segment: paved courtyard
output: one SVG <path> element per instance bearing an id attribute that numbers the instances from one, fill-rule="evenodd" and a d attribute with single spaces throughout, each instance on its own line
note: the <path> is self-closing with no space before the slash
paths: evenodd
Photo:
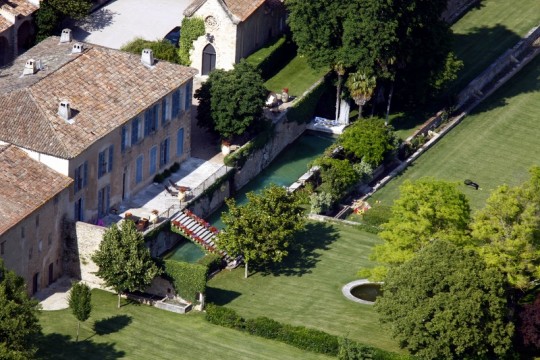
<path id="1" fill-rule="evenodd" d="M 71 27 L 73 36 L 76 40 L 83 41 L 116 49 L 137 37 L 141 37 L 148 40 L 162 39 L 173 27 L 180 25 L 185 8 L 190 4 L 191 0 L 113 0 L 94 12 L 85 19 L 74 23 Z"/>

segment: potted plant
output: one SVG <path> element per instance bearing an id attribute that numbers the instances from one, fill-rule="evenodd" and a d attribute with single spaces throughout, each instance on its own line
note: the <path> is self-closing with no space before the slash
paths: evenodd
<path id="1" fill-rule="evenodd" d="M 149 217 L 150 222 L 153 222 L 151 223 L 156 224 L 158 219 L 158 214 L 159 214 L 158 210 L 154 209 L 153 211 L 152 209 L 151 215 Z"/>
<path id="2" fill-rule="evenodd" d="M 226 156 L 226 155 L 230 154 L 231 150 L 230 151 L 231 142 L 228 140 L 222 140 L 221 149 L 222 154 Z"/>
<path id="3" fill-rule="evenodd" d="M 284 103 L 285 103 L 289 101 L 289 97 L 288 90 L 289 92 L 288 88 L 283 88 L 282 92 L 282 96 L 281 96 L 283 104 Z"/>

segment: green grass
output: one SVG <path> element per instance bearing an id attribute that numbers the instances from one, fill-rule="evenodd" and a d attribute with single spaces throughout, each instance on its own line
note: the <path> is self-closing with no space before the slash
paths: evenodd
<path id="1" fill-rule="evenodd" d="M 40 322 L 43 328 L 44 335 L 38 344 L 42 350 L 39 359 L 84 359 L 109 360 L 122 358 L 129 359 L 282 359 L 331 359 L 326 356 L 305 352 L 291 346 L 278 342 L 247 335 L 238 331 L 209 324 L 200 313 L 180 315 L 144 305 L 126 304 L 119 309 L 116 308 L 117 297 L 113 294 L 98 290 L 92 290 L 93 308 L 91 318 L 81 325 L 81 333 L 79 342 L 75 344 L 76 320 L 69 310 L 51 311 L 43 311 L 40 316 Z"/>
<path id="2" fill-rule="evenodd" d="M 326 74 L 327 70 L 315 70 L 308 66 L 306 58 L 298 55 L 290 61 L 283 69 L 265 83 L 266 89 L 280 94 L 283 88 L 288 88 L 290 95 L 298 97 L 319 79 Z"/>
<path id="3" fill-rule="evenodd" d="M 426 176 L 430 176 L 451 181 L 457 181 L 470 200 L 474 209 L 482 207 L 491 190 L 502 184 L 517 185 L 528 178 L 527 170 L 533 165 L 540 165 L 540 141 L 540 124 L 539 120 L 540 108 L 540 57 L 537 57 L 503 87 L 489 98 L 472 115 L 467 117 L 432 148 L 425 153 L 401 175 L 374 194 L 370 201 L 381 200 L 383 204 L 390 204 L 398 195 L 398 187 L 406 179 L 414 180 Z M 481 189 L 477 191 L 462 184 L 463 180 L 468 178 L 479 183 Z"/>
<path id="4" fill-rule="evenodd" d="M 452 26 L 453 36 L 453 51 L 464 63 L 464 67 L 458 74 L 458 78 L 450 87 L 450 92 L 459 92 L 493 63 L 497 58 L 514 45 L 531 29 L 540 24 L 540 1 L 536 0 L 505 1 L 499 0 L 483 0 L 478 8 L 473 8 Z M 427 105 L 425 109 L 419 109 L 405 113 L 392 114 L 390 123 L 394 126 L 399 137 L 405 139 L 413 133 L 416 128 L 434 114 L 438 109 L 430 109 Z"/>
<path id="5" fill-rule="evenodd" d="M 235 309 L 244 317 L 266 316 L 281 322 L 315 328 L 336 335 L 346 336 L 359 342 L 391 351 L 398 351 L 398 345 L 392 340 L 388 331 L 379 324 L 377 315 L 372 306 L 355 303 L 345 298 L 341 292 L 342 285 L 358 278 L 356 274 L 359 268 L 372 265 L 368 258 L 373 246 L 380 241 L 377 236 L 359 231 L 353 227 L 329 225 L 324 223 L 308 223 L 307 231 L 300 239 L 309 248 L 302 254 L 292 253 L 286 262 L 275 271 L 253 273 L 247 279 L 243 279 L 244 269 L 240 268 L 233 271 L 224 271 L 209 282 L 208 300 Z"/>
<path id="6" fill-rule="evenodd" d="M 508 49 L 512 47 L 532 28 L 540 24 L 540 1 L 536 0 L 505 1 L 499 0 L 483 0 L 478 8 L 473 8 L 462 18 L 452 26 L 454 37 L 453 50 L 459 58 L 464 61 L 464 67 L 459 74 L 459 78 L 454 87 L 459 91 L 463 88 Z"/>

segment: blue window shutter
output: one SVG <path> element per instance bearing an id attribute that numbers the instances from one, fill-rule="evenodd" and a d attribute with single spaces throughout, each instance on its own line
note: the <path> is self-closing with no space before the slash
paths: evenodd
<path id="1" fill-rule="evenodd" d="M 109 148 L 109 157 L 108 168 L 108 172 L 111 172 L 113 167 L 113 161 L 114 151 L 114 147 L 112 144 Z"/>
<path id="2" fill-rule="evenodd" d="M 143 173 L 143 157 L 142 155 L 138 157 L 136 163 L 136 183 L 140 183 L 142 181 Z"/>
<path id="3" fill-rule="evenodd" d="M 87 186 L 88 176 L 88 161 L 85 161 L 83 167 L 82 185 L 83 188 Z"/>
<path id="4" fill-rule="evenodd" d="M 121 152 L 124 152 L 126 148 L 127 136 L 127 126 L 124 125 L 121 130 Z"/>
<path id="5" fill-rule="evenodd" d="M 154 115 L 153 122 L 154 126 L 153 127 L 153 131 L 157 131 L 159 124 L 159 110 L 160 104 L 156 104 L 153 109 L 154 111 Z"/>
<path id="6" fill-rule="evenodd" d="M 178 115 L 179 110 L 180 106 L 180 91 L 179 89 L 175 91 L 174 90 L 172 97 L 172 118 L 176 118 Z"/>
<path id="7" fill-rule="evenodd" d="M 107 185 L 105 189 L 106 191 L 105 197 L 106 201 L 106 206 L 104 214 L 108 214 L 110 207 L 110 185 Z"/>
<path id="8" fill-rule="evenodd" d="M 144 120 L 144 136 L 147 136 L 150 132 L 150 122 L 151 112 L 150 110 L 146 110 Z"/>
<path id="9" fill-rule="evenodd" d="M 80 221 L 84 221 L 84 208 L 85 210 L 84 203 L 84 198 L 81 198 L 81 203 L 79 217 Z"/>
<path id="10" fill-rule="evenodd" d="M 185 129 L 181 128 L 178 130 L 177 137 L 177 156 L 181 156 L 183 154 L 184 138 L 184 130 Z"/>
<path id="11" fill-rule="evenodd" d="M 104 156 L 105 156 L 104 152 L 100 152 L 99 154 L 98 161 L 98 178 L 100 178 L 103 174 L 103 170 L 104 170 L 103 166 L 102 166 L 105 160 Z"/>
<path id="12" fill-rule="evenodd" d="M 169 157 L 170 141 L 168 137 L 166 140 L 165 138 L 165 148 L 164 150 L 165 152 L 164 161 L 165 159 L 164 164 L 167 164 L 169 161 Z"/>
<path id="13" fill-rule="evenodd" d="M 138 141 L 138 137 L 139 119 L 137 118 L 135 118 L 132 123 L 132 127 L 131 142 L 132 145 L 136 144 Z"/>
<path id="14" fill-rule="evenodd" d="M 79 209 L 78 205 L 78 201 L 75 201 L 74 206 L 74 217 L 75 221 L 76 221 L 80 220 Z"/>
<path id="15" fill-rule="evenodd" d="M 98 217 L 101 217 L 103 213 L 103 193 L 104 189 L 100 189 L 98 192 Z"/>
<path id="16" fill-rule="evenodd" d="M 192 86 L 191 82 L 187 84 L 185 98 L 185 109 L 188 110 L 191 106 L 191 101 L 192 93 L 191 95 L 192 90 Z"/>
<path id="17" fill-rule="evenodd" d="M 162 102 L 161 109 L 161 114 L 162 124 L 165 124 L 167 121 L 166 115 L 167 103 L 167 98 L 165 97 Z"/>
<path id="18" fill-rule="evenodd" d="M 150 150 L 150 170 L 149 168 L 150 175 L 154 174 L 156 172 L 157 154 L 157 147 L 152 147 Z"/>
<path id="19" fill-rule="evenodd" d="M 81 176 L 80 171 L 80 167 L 76 167 L 74 173 L 74 193 L 78 192 L 79 190 L 79 177 Z"/>

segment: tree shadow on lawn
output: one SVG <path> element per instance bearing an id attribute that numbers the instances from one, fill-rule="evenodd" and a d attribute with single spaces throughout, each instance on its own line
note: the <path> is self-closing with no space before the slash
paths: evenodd
<path id="1" fill-rule="evenodd" d="M 208 286 L 206 289 L 207 300 L 212 303 L 221 306 L 223 306 L 231 302 L 243 294 L 235 291 L 212 287 Z"/>
<path id="2" fill-rule="evenodd" d="M 264 267 L 256 267 L 255 270 L 264 276 L 272 275 L 275 276 L 300 276 L 311 273 L 313 269 L 320 260 L 322 254 L 322 250 L 328 250 L 330 244 L 339 239 L 339 234 L 335 227 L 324 222 L 308 222 L 305 228 L 296 237 L 296 242 L 292 246 L 287 257 L 281 263 Z"/>
<path id="3" fill-rule="evenodd" d="M 37 341 L 39 349 L 36 358 L 42 360 L 58 360 L 67 359 L 65 360 L 82 359 L 111 360 L 125 358 L 125 351 L 119 351 L 115 349 L 115 343 L 98 343 L 88 340 L 74 342 L 71 336 L 54 333 L 45 335 L 41 335 Z"/>
<path id="4" fill-rule="evenodd" d="M 106 335 L 117 332 L 129 325 L 132 321 L 132 317 L 127 315 L 117 315 L 99 320 L 94 322 L 93 329 L 97 335 L 101 336 Z"/>

